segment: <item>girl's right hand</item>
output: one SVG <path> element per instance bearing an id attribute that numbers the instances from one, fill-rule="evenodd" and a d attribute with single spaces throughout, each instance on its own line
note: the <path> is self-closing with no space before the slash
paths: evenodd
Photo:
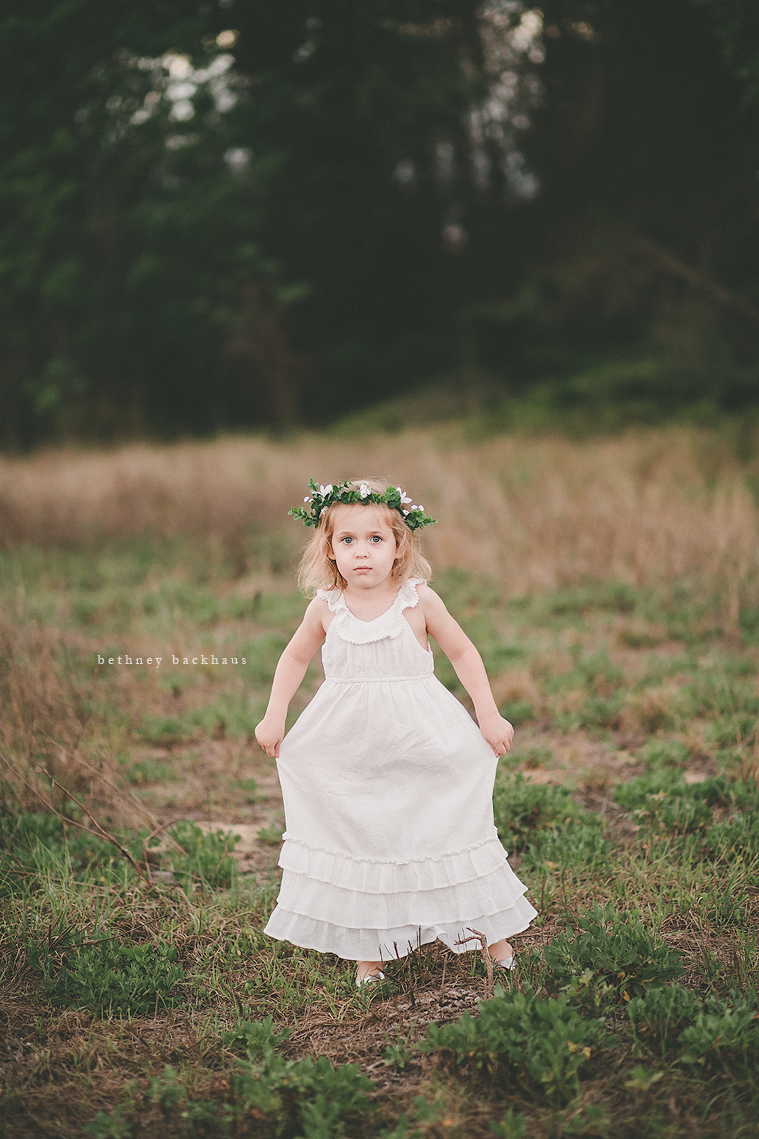
<path id="1" fill-rule="evenodd" d="M 269 757 L 278 758 L 280 747 L 284 734 L 284 725 L 276 723 L 265 716 L 255 729 L 255 734 L 256 740 Z"/>

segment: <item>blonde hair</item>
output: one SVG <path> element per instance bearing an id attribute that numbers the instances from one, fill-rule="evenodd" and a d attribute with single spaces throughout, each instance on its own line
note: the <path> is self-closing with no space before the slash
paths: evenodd
<path id="1" fill-rule="evenodd" d="M 318 589 L 344 589 L 347 583 L 337 568 L 332 551 L 332 538 L 334 530 L 334 505 L 322 510 L 318 526 L 311 540 L 305 549 L 299 568 L 298 585 L 309 596 L 313 596 Z M 382 513 L 384 520 L 393 532 L 397 545 L 397 554 L 390 576 L 400 584 L 412 576 L 427 581 L 432 575 L 431 566 L 422 554 L 419 539 L 408 527 L 399 511 L 384 504 L 369 504 Z M 362 483 L 368 485 L 373 493 L 384 494 L 391 484 L 386 480 L 375 478 L 356 478 L 349 481 L 357 490 Z"/>

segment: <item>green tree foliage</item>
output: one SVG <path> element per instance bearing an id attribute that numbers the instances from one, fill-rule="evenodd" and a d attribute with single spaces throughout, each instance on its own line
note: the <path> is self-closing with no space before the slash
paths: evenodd
<path id="1" fill-rule="evenodd" d="M 440 232 L 447 204 L 430 174 L 436 141 L 454 130 L 482 83 L 462 73 L 462 52 L 476 53 L 473 4 L 286 2 L 198 8 L 182 0 L 159 6 L 121 2 L 107 12 L 89 0 L 28 6 L 20 15 L 10 3 L 0 18 L 2 49 L 0 228 L 6 441 L 24 443 L 46 432 L 123 434 L 149 429 L 200 429 L 297 418 L 307 353 L 325 356 L 332 387 L 388 341 L 427 341 L 416 355 L 426 355 L 449 315 Z M 311 290 L 314 296 L 294 331 L 286 326 L 287 309 Z M 393 175 L 403 160 L 413 187 Z"/>
<path id="2" fill-rule="evenodd" d="M 758 197 L 756 109 L 747 105 L 743 86 L 723 61 L 720 44 L 744 79 L 751 79 L 747 58 L 757 45 L 755 4 L 717 0 L 549 0 L 541 6 L 544 17 L 543 101 L 525 141 L 525 151 L 543 189 L 525 215 L 530 229 L 531 262 L 522 285 L 507 301 L 475 306 L 467 315 L 480 363 L 506 377 L 515 390 L 551 377 L 559 381 L 554 399 L 591 407 L 600 398 L 624 400 L 632 407 L 675 406 L 690 398 L 736 407 L 756 398 L 759 337 L 759 279 L 752 251 L 757 238 Z"/>
<path id="3" fill-rule="evenodd" d="M 315 0 L 115 1 L 106 8 L 92 0 L 4 0 L 0 5 L 0 392 L 3 444 L 22 447 L 50 437 L 112 437 L 322 420 L 468 362 L 512 394 L 552 379 L 569 402 L 607 397 L 663 403 L 705 397 L 737 407 L 753 398 L 759 319 L 759 281 L 751 254 L 757 227 L 756 114 L 759 86 L 754 5 L 742 0 L 546 0 L 539 11 L 518 0 Z"/>
<path id="4" fill-rule="evenodd" d="M 746 102 L 756 105 L 759 101 L 759 10 L 752 0 L 697 0 L 705 8 L 719 38 L 727 61 L 740 81 L 746 85 Z"/>
<path id="5" fill-rule="evenodd" d="M 5 10 L 1 35 L 3 161 L 0 167 L 0 257 L 4 390 L 9 441 L 22 442 L 49 423 L 65 433 L 87 430 L 113 434 L 194 423 L 214 412 L 214 387 L 225 385 L 227 413 L 243 413 L 251 393 L 237 390 L 223 348 L 247 303 L 254 308 L 261 290 L 278 277 L 256 247 L 258 166 L 241 178 L 224 158 L 229 146 L 227 124 L 217 105 L 235 97 L 231 81 L 224 87 L 224 66 L 232 62 L 213 45 L 203 57 L 207 77 L 193 90 L 195 107 L 176 97 L 190 64 L 177 49 L 200 41 L 200 27 L 191 5 L 117 3 L 106 12 L 90 0 L 25 6 L 23 16 Z"/>

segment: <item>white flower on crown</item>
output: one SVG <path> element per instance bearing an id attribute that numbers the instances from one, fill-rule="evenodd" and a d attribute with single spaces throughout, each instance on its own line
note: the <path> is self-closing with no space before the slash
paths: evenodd
<path id="1" fill-rule="evenodd" d="M 422 505 L 416 506 L 417 505 L 412 505 L 412 511 L 424 511 L 424 507 Z"/>
<path id="2" fill-rule="evenodd" d="M 412 502 L 412 498 L 406 495 L 402 488 L 400 486 L 395 488 L 399 492 L 401 501 L 403 504 Z M 404 513 L 408 513 L 405 510 Z"/>
<path id="3" fill-rule="evenodd" d="M 371 489 L 367 483 L 361 482 L 359 490 L 360 496 L 363 500 L 371 494 Z"/>
<path id="4" fill-rule="evenodd" d="M 319 490 L 320 496 L 325 497 L 332 493 L 333 489 L 333 484 L 328 484 L 325 486 L 320 484 Z"/>
<path id="5" fill-rule="evenodd" d="M 409 514 L 409 510 L 405 509 L 403 509 L 402 512 L 404 516 L 407 516 Z"/>
<path id="6" fill-rule="evenodd" d="M 304 503 L 308 503 L 312 501 L 311 497 L 307 496 L 303 499 Z"/>

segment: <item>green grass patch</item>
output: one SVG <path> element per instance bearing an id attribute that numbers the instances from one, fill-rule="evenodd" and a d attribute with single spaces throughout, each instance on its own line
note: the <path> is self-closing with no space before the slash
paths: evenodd
<path id="1" fill-rule="evenodd" d="M 593 813 L 582 809 L 572 794 L 563 786 L 533 783 L 519 772 L 502 776 L 494 789 L 494 816 L 499 835 L 507 850 L 524 853 L 526 865 L 539 872 L 558 867 L 599 864 L 607 861 L 613 847 L 605 838 L 602 820 Z"/>
<path id="2" fill-rule="evenodd" d="M 276 898 L 281 809 L 273 766 L 251 740 L 278 658 L 306 606 L 290 582 L 289 548 L 265 533 L 235 557 L 218 542 L 139 542 L 99 551 L 0 554 L 0 594 L 13 642 L 0 663 L 3 752 L 57 808 L 88 827 L 87 807 L 117 843 L 64 824 L 0 770 L 0 900 L 9 1064 L 2 1104 L 9 1132 L 31 1139 L 29 1118 L 68 1136 L 217 1135 L 311 1139 L 454 1139 L 667 1136 L 709 1139 L 756 1134 L 759 1100 L 755 1005 L 759 794 L 756 775 L 758 665 L 750 605 L 741 600 L 741 624 L 725 633 L 724 598 L 694 579 L 647 588 L 592 582 L 515 599 L 498 583 L 461 570 L 443 572 L 436 585 L 480 648 L 491 675 L 530 687 L 503 707 L 518 729 L 514 751 L 502 759 L 494 797 L 495 824 L 541 914 L 533 929 L 516 939 L 517 969 L 491 1000 L 483 961 L 430 944 L 387 966 L 388 983 L 366 994 L 354 988 L 352 963 L 273 941 L 262 932 Z M 232 821 L 213 833 L 179 817 L 247 821 L 259 838 L 239 873 Z M 146 656 L 157 644 L 165 658 L 159 669 L 94 668 L 95 654 Z M 172 655 L 226 655 L 245 666 L 173 666 Z M 439 658 L 438 674 L 458 696 L 463 692 L 452 668 Z M 291 709 L 294 719 L 317 683 L 315 668 Z M 289 577 L 277 580 L 270 569 L 278 557 Z M 124 858 L 119 844 L 136 858 L 145 881 Z M 265 575 L 245 577 L 260 555 Z M 121 788 L 113 797 L 100 772 Z"/>
<path id="3" fill-rule="evenodd" d="M 548 1097 L 559 1102 L 565 1102 L 578 1093 L 580 1077 L 589 1066 L 594 1050 L 606 1040 L 603 1018 L 583 1019 L 565 996 L 540 999 L 529 985 L 521 992 L 500 992 L 494 999 L 479 1003 L 477 1019 L 465 1013 L 458 1022 L 440 1026 L 431 1024 L 426 1040 L 419 1045 L 421 1049 L 459 1067 L 468 1067 L 488 1077 L 514 1081 L 528 1094 Z"/>
<path id="4" fill-rule="evenodd" d="M 28 943 L 26 949 L 29 965 L 40 977 L 42 989 L 53 1005 L 79 1009 L 87 1009 L 101 1017 L 147 1015 L 174 1008 L 180 1004 L 179 987 L 185 979 L 184 970 L 176 963 L 177 949 L 164 943 L 136 945 L 121 944 L 114 938 L 106 938 L 88 946 L 77 933 L 59 937 L 53 945 Z"/>
<path id="5" fill-rule="evenodd" d="M 233 883 L 236 873 L 236 863 L 231 854 L 240 837 L 231 831 L 205 831 L 190 821 L 182 821 L 170 828 L 169 834 L 181 848 L 183 854 L 178 858 L 172 855 L 175 875 L 189 885 L 195 883 L 213 887 L 228 887 Z"/>
<path id="6" fill-rule="evenodd" d="M 550 973 L 552 987 L 567 990 L 578 1000 L 588 993 L 629 1001 L 634 996 L 641 996 L 648 987 L 661 985 L 681 975 L 683 968 L 681 956 L 653 937 L 640 921 L 615 911 L 611 903 L 603 907 L 595 906 L 588 915 L 579 919 L 577 931 L 570 926 L 545 948 L 545 961 Z"/>

